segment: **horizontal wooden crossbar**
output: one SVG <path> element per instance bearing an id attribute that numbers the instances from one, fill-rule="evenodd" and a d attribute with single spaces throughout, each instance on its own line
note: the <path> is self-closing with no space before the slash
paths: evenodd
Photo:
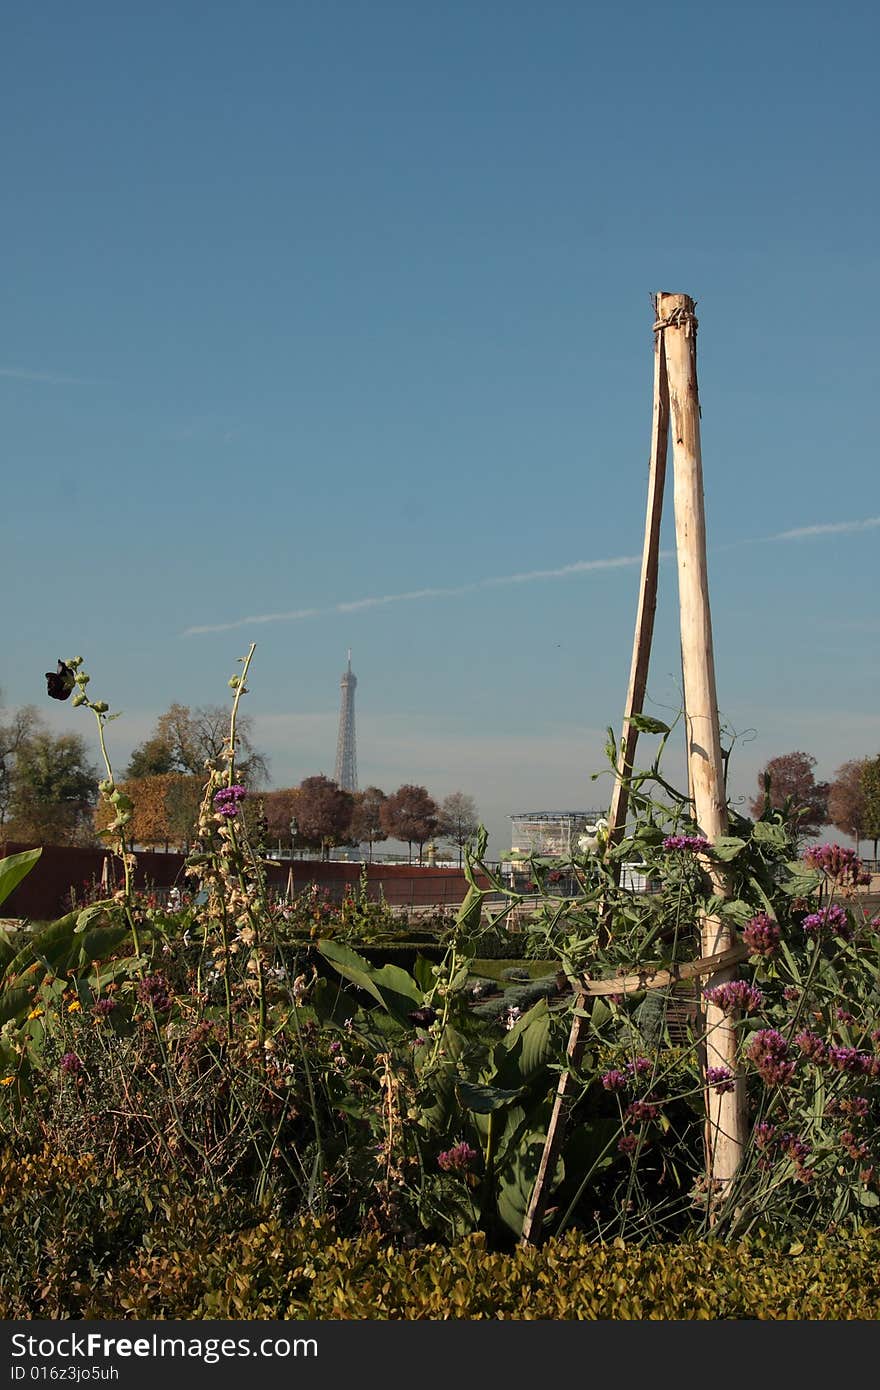
<path id="1" fill-rule="evenodd" d="M 749 950 L 744 944 L 738 944 L 718 954 L 664 968 L 645 966 L 641 971 L 603 980 L 592 980 L 580 976 L 579 984 L 581 993 L 588 998 L 618 994 L 628 994 L 640 991 L 661 988 L 679 981 L 717 972 L 739 963 L 748 958 Z"/>

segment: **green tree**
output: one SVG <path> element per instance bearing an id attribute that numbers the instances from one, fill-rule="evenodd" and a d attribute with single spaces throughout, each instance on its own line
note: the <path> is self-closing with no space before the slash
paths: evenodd
<path id="1" fill-rule="evenodd" d="M 56 844 L 88 843 L 94 839 L 93 813 L 97 798 L 97 769 L 88 759 L 85 740 L 80 734 L 66 733 L 55 735 L 41 729 L 24 741 L 16 756 L 14 785 L 10 805 L 10 837 Z"/>
<path id="2" fill-rule="evenodd" d="M 174 773 L 189 774 L 203 778 L 206 762 L 217 760 L 223 753 L 229 730 L 229 710 L 221 706 L 205 706 L 194 708 L 175 702 L 159 719 L 151 736 L 134 750 L 126 772 L 127 779 Z M 262 786 L 268 778 L 268 764 L 266 758 L 255 749 L 252 739 L 253 721 L 251 715 L 239 714 L 236 725 L 238 744 L 236 751 L 236 772 L 251 791 Z"/>
<path id="3" fill-rule="evenodd" d="M 17 759 L 20 751 L 35 733 L 44 729 L 43 721 L 35 706 L 27 705 L 11 711 L 7 717 L 0 722 L 0 828 L 4 828 L 9 818 L 15 785 Z"/>
<path id="4" fill-rule="evenodd" d="M 880 840 L 880 754 L 873 758 L 865 760 L 861 775 L 861 785 L 864 797 L 864 835 L 873 841 L 873 856 L 876 862 L 878 840 Z"/>

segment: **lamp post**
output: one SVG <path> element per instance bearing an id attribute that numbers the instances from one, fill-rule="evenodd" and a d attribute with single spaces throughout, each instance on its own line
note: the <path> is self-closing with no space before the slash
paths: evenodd
<path id="1" fill-rule="evenodd" d="M 295 817 L 292 817 L 289 823 L 289 827 L 291 850 L 291 861 L 294 857 L 294 849 L 296 837 L 298 829 L 298 823 Z"/>

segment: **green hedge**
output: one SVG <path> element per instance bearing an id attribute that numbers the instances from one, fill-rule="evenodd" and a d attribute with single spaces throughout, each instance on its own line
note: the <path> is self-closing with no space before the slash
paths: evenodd
<path id="1" fill-rule="evenodd" d="M 757 1245 L 721 1246 L 710 1242 L 637 1248 L 597 1243 L 578 1233 L 552 1240 L 542 1250 L 488 1251 L 481 1236 L 447 1248 L 435 1245 L 397 1250 L 385 1236 L 337 1239 L 329 1222 L 254 1220 L 254 1213 L 217 1192 L 179 1196 L 165 1188 L 151 1191 L 144 1175 L 109 1175 L 92 1159 L 43 1154 L 18 1159 L 7 1153 L 0 1158 L 0 1318 L 175 1319 L 541 1319 L 545 1320 L 838 1319 L 876 1320 L 880 1314 L 880 1234 L 854 1238 L 823 1236 L 781 1250 Z"/>

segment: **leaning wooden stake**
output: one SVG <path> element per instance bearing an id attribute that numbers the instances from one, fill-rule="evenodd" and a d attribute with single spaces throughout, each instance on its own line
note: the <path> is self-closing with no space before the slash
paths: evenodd
<path id="1" fill-rule="evenodd" d="M 695 817 L 700 833 L 711 842 L 727 833 L 728 819 L 717 700 L 708 587 L 696 351 L 695 301 L 685 294 L 658 294 L 655 330 L 664 341 L 667 366 L 674 470 L 674 500 L 679 590 L 681 645 L 689 779 Z M 706 1157 L 709 1191 L 723 1197 L 740 1164 L 745 1142 L 744 1081 L 737 1073 L 737 1039 L 734 1017 L 711 1004 L 705 1005 L 706 1067 L 726 1067 L 737 1076 L 734 1090 L 720 1094 L 706 1086 Z M 701 921 L 701 955 L 706 958 L 728 950 L 733 944 L 733 932 L 720 917 L 707 917 Z M 716 895 L 730 897 L 729 880 L 718 865 L 707 859 L 703 861 Z M 707 988 L 733 977 L 729 968 L 708 977 Z"/>
<path id="2" fill-rule="evenodd" d="M 662 338 L 658 337 L 655 343 L 653 418 L 649 463 L 647 509 L 640 586 L 630 676 L 608 826 L 608 846 L 618 844 L 624 833 L 627 813 L 630 775 L 633 768 L 638 732 L 630 718 L 643 710 L 656 606 L 660 531 L 668 445 L 668 396 Z M 562 1145 L 575 1082 L 573 1075 L 581 1061 L 589 1027 L 586 989 L 577 991 L 566 1057 L 568 1070 L 561 1072 L 539 1167 L 522 1230 L 522 1244 L 539 1243 L 551 1184 Z M 607 915 L 603 906 L 599 912 L 601 936 L 608 933 Z M 620 867 L 615 859 L 612 871 L 619 877 Z"/>

